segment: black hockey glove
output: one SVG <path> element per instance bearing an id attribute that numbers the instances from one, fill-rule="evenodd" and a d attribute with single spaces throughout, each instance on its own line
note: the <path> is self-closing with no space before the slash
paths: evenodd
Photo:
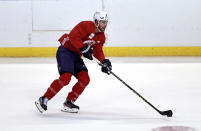
<path id="1" fill-rule="evenodd" d="M 112 67 L 111 63 L 109 59 L 105 59 L 101 62 L 102 64 L 102 70 L 101 68 L 102 72 L 109 74 L 108 75 L 111 73 Z"/>
<path id="2" fill-rule="evenodd" d="M 90 46 L 86 44 L 83 48 L 80 49 L 81 52 L 84 57 L 90 59 L 88 60 L 93 60 L 92 54 L 93 56 L 93 51 L 90 47 Z"/>

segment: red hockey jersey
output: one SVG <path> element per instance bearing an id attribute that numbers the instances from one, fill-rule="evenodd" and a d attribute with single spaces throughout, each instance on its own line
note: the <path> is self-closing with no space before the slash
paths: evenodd
<path id="1" fill-rule="evenodd" d="M 103 61 L 105 58 L 102 48 L 105 42 L 105 36 L 104 32 L 101 32 L 95 33 L 96 28 L 94 22 L 92 21 L 83 21 L 81 22 L 75 26 L 69 34 L 64 34 L 59 40 L 60 43 L 66 48 L 77 53 L 81 56 L 83 54 L 80 52 L 80 48 L 82 48 L 86 45 L 84 44 L 90 44 L 93 49 L 94 55 L 99 61 Z"/>

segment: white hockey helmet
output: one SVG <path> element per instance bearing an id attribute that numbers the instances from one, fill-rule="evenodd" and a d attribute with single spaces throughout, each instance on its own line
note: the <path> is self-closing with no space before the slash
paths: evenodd
<path id="1" fill-rule="evenodd" d="M 99 21 L 108 21 L 108 19 L 107 12 L 103 11 L 98 11 L 100 12 L 95 12 L 94 16 L 93 17 L 94 22 L 97 20 L 99 24 Z"/>

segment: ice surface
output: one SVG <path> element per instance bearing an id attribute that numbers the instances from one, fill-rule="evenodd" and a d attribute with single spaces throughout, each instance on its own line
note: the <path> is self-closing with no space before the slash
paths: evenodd
<path id="1" fill-rule="evenodd" d="M 160 115 L 131 91 L 113 76 L 104 74 L 100 71 L 100 67 L 95 63 L 87 61 L 86 62 L 91 80 L 89 85 L 76 102 L 81 108 L 78 114 L 73 114 L 65 113 L 60 111 L 62 104 L 71 88 L 75 83 L 77 79 L 73 78 L 70 84 L 62 89 L 48 104 L 48 110 L 45 114 L 40 114 L 34 105 L 34 101 L 38 99 L 43 94 L 54 79 L 58 78 L 57 67 L 56 62 L 54 58 L 0 58 L 0 130 L 5 131 L 87 131 L 91 130 L 96 131 L 120 131 L 124 130 L 133 131 L 150 131 L 157 127 L 168 126 L 186 126 L 191 127 L 198 131 L 201 130 L 201 57 L 183 58 L 143 58 L 139 57 L 137 58 L 111 58 L 113 65 L 113 71 L 128 84 L 159 109 L 163 111 L 171 109 L 174 113 L 172 118 L 168 118 Z"/>

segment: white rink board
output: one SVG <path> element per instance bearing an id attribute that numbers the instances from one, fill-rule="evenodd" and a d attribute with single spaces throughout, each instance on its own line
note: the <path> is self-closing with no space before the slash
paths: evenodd
<path id="1" fill-rule="evenodd" d="M 48 0 L 46 1 L 33 1 L 33 30 L 35 31 L 39 30 L 40 31 L 42 30 L 47 31 L 51 30 L 55 31 L 62 30 L 62 31 L 71 30 L 75 25 L 81 21 L 86 20 L 92 20 L 93 18 L 93 12 L 101 10 L 102 5 L 100 0 L 79 0 L 79 2 L 74 0 L 67 0 L 69 1 L 63 0 L 51 0 L 53 1 Z"/>
<path id="2" fill-rule="evenodd" d="M 105 9 L 108 13 L 110 21 L 106 32 L 108 37 L 107 42 L 107 46 L 114 47 L 123 47 L 127 46 L 138 47 L 143 47 L 180 46 L 201 46 L 201 7 L 200 9 L 201 1 L 197 0 L 150 0 L 85 0 L 32 0 L 0 0 L 0 42 L 0 47 L 58 47 L 57 39 L 64 33 L 69 32 L 76 24 L 82 20 L 92 20 L 94 11 Z"/>

